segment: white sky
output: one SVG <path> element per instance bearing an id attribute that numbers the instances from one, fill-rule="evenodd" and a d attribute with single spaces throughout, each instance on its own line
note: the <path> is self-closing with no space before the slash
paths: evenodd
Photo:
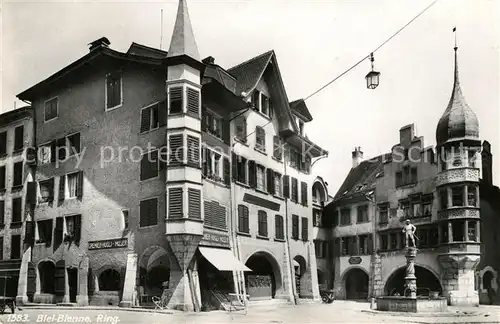
<path id="1" fill-rule="evenodd" d="M 466 100 L 479 118 L 481 138 L 491 142 L 494 158 L 494 182 L 500 184 L 499 159 L 500 154 L 499 71 L 499 0 L 441 0 L 375 54 L 375 67 L 381 74 L 381 85 L 375 90 L 366 90 L 364 77 L 371 67 L 368 60 L 306 102 L 315 120 L 305 126 L 308 137 L 329 151 L 330 157 L 315 164 L 313 172 L 322 176 L 329 184 L 330 194 L 335 194 L 351 167 L 351 152 L 355 146 L 361 146 L 366 159 L 388 151 L 399 141 L 399 128 L 415 122 L 418 136 L 424 136 L 425 145 L 435 145 L 435 127 L 447 105 L 452 89 L 454 36 L 451 29 L 456 25 L 458 34 L 460 79 Z M 395 0 L 335 1 L 231 0 L 204 1 L 188 0 L 190 15 L 201 57 L 214 56 L 217 64 L 227 68 L 270 49 L 275 51 L 290 101 L 307 96 L 366 55 L 433 1 Z M 160 10 L 164 9 L 163 48 L 168 49 L 177 6 L 177 0 L 161 1 L 4 1 L 2 11 L 3 39 L 2 112 L 12 109 L 17 94 L 89 52 L 86 44 L 104 35 L 110 39 L 112 48 L 125 52 L 132 41 L 155 47 L 160 45 Z"/>

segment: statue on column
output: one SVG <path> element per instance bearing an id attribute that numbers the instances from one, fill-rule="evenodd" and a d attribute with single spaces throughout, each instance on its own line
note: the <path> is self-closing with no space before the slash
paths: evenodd
<path id="1" fill-rule="evenodd" d="M 409 246 L 409 242 L 411 239 L 412 245 L 412 247 L 416 247 L 415 240 L 415 235 L 416 227 L 412 224 L 411 224 L 410 220 L 406 220 L 406 223 L 403 228 L 402 232 L 405 233 L 405 247 L 408 248 Z"/>

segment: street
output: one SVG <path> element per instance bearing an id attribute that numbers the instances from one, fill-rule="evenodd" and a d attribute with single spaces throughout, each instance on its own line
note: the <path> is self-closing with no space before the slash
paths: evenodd
<path id="1" fill-rule="evenodd" d="M 231 314 L 222 311 L 185 314 L 177 311 L 172 314 L 164 314 L 149 312 L 123 310 L 118 308 L 114 310 L 104 309 L 73 309 L 69 308 L 51 309 L 35 309 L 25 308 L 14 315 L 6 314 L 0 316 L 1 323 L 108 323 L 112 324 L 125 323 L 146 323 L 150 324 L 171 323 L 500 323 L 500 307 L 483 307 L 469 310 L 477 315 L 471 316 L 452 317 L 422 316 L 392 316 L 388 314 L 373 314 L 365 311 L 370 307 L 367 303 L 363 303 L 340 301 L 336 301 L 332 304 L 305 304 L 297 306 L 286 305 L 262 306 L 249 310 L 247 315 L 237 313 Z M 456 312 L 455 308 L 450 308 L 450 312 Z"/>

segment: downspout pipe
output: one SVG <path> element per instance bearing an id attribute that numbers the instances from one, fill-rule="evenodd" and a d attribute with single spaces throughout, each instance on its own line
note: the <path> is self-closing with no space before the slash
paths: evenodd
<path id="1" fill-rule="evenodd" d="M 289 223 L 288 202 L 288 198 L 285 197 L 285 223 L 286 234 L 285 232 L 286 238 L 286 247 L 288 251 L 288 259 L 290 271 L 291 285 L 292 289 L 293 301 L 296 306 L 298 304 L 296 287 L 295 282 L 295 276 L 292 256 L 291 253 L 290 241 L 289 230 Z M 284 174 L 286 177 L 287 173 L 287 165 L 286 154 L 284 157 Z"/>
<path id="2" fill-rule="evenodd" d="M 37 148 L 37 124 L 36 113 L 33 106 L 31 102 L 25 100 L 19 99 L 31 107 L 33 123 L 33 132 L 32 136 L 33 140 L 33 145 L 36 149 Z M 31 247 L 31 260 L 33 260 L 33 253 L 35 240 L 33 240 Z M 35 218 L 34 207 L 30 206 L 32 210 L 32 221 L 35 222 Z M 36 167 L 36 163 L 32 170 L 33 174 L 33 180 L 35 180 L 36 171 Z M 37 152 L 36 158 L 38 159 L 38 151 L 36 150 Z M 36 226 L 34 226 L 32 230 L 36 230 Z M 32 234 L 35 236 L 35 233 Z M 35 224 L 37 223 L 32 223 Z"/>

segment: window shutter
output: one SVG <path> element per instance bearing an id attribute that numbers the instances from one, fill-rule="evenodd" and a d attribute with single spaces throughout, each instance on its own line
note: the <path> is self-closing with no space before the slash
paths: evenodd
<path id="1" fill-rule="evenodd" d="M 274 171 L 271 169 L 267 169 L 267 191 L 271 194 L 275 194 L 274 179 Z"/>
<path id="2" fill-rule="evenodd" d="M 367 251 L 368 249 L 368 254 L 372 254 L 373 252 L 373 234 L 369 234 L 368 236 L 367 245 L 368 243 Z"/>
<path id="3" fill-rule="evenodd" d="M 65 175 L 61 175 L 59 179 L 59 187 L 58 200 L 60 201 L 64 201 L 65 197 Z"/>
<path id="4" fill-rule="evenodd" d="M 230 123 L 228 120 L 224 119 L 222 121 L 222 137 L 223 141 L 227 144 L 230 144 Z"/>
<path id="5" fill-rule="evenodd" d="M 24 242 L 31 246 L 33 244 L 34 240 L 35 228 L 34 230 L 35 222 L 33 221 L 27 221 L 26 224 L 25 231 L 25 235 Z"/>
<path id="6" fill-rule="evenodd" d="M 46 240 L 46 247 L 50 247 L 51 246 L 52 238 L 53 227 L 52 229 L 53 222 L 52 219 L 50 219 L 45 221 L 41 224 L 44 224 L 45 228 L 43 229 L 44 231 L 45 236 Z"/>
<path id="7" fill-rule="evenodd" d="M 27 185 L 26 204 L 36 204 L 37 202 L 36 198 L 37 196 L 37 183 L 35 182 L 28 182 Z"/>
<path id="8" fill-rule="evenodd" d="M 58 156 L 59 160 L 64 160 L 66 157 L 66 138 L 64 137 L 57 140 L 57 148 Z"/>
<path id="9" fill-rule="evenodd" d="M 201 219 L 201 194 L 200 190 L 195 189 L 191 188 L 188 188 L 188 217 L 191 218 L 197 219 Z"/>
<path id="10" fill-rule="evenodd" d="M 301 182 L 301 189 L 302 203 L 305 207 L 306 206 L 308 205 L 308 201 L 307 196 L 308 196 L 307 187 L 308 187 L 306 182 Z"/>
<path id="11" fill-rule="evenodd" d="M 50 160 L 51 162 L 55 162 L 56 160 L 57 142 L 56 140 L 53 140 L 50 145 Z"/>
<path id="12" fill-rule="evenodd" d="M 187 135 L 188 154 L 187 159 L 188 164 L 194 167 L 199 168 L 200 166 L 200 142 L 199 138 L 189 135 Z"/>
<path id="13" fill-rule="evenodd" d="M 253 94 L 252 95 L 252 102 L 254 110 L 260 111 L 259 98 L 259 94 L 260 94 L 258 90 L 254 90 Z"/>
<path id="14" fill-rule="evenodd" d="M 74 229 L 75 227 L 74 234 L 74 241 L 77 246 L 81 245 L 80 244 L 81 234 L 81 215 L 75 215 L 74 218 Z"/>
<path id="15" fill-rule="evenodd" d="M 5 166 L 1 166 L 0 169 L 0 190 L 5 189 L 6 187 L 6 168 Z"/>
<path id="16" fill-rule="evenodd" d="M 184 162 L 183 135 L 181 134 L 177 134 L 175 135 L 170 135 L 169 140 L 170 155 L 169 160 L 169 164 L 172 165 L 178 165 Z"/>
<path id="17" fill-rule="evenodd" d="M 170 114 L 178 113 L 182 113 L 183 111 L 183 87 L 173 87 L 169 89 L 170 105 L 169 110 L 170 108 Z"/>
<path id="18" fill-rule="evenodd" d="M 148 221 L 147 216 L 149 212 L 148 206 L 146 202 L 148 201 L 140 201 L 140 205 L 139 208 L 140 212 L 139 219 L 139 226 L 142 227 L 146 226 L 148 225 Z"/>
<path id="19" fill-rule="evenodd" d="M 167 113 L 166 100 L 165 100 L 158 102 L 158 110 L 159 126 L 161 127 L 167 125 Z"/>
<path id="20" fill-rule="evenodd" d="M 83 171 L 79 171 L 78 173 L 76 193 L 77 198 L 81 200 L 83 196 L 83 183 L 84 179 L 83 175 Z"/>
<path id="21" fill-rule="evenodd" d="M 62 244 L 63 238 L 63 219 L 62 217 L 58 217 L 57 219 L 56 217 L 56 224 L 54 234 L 54 246 L 53 250 L 56 251 L 58 247 Z"/>
<path id="22" fill-rule="evenodd" d="M 232 171 L 232 178 L 236 180 L 238 175 L 237 164 L 237 155 L 233 152 L 232 152 L 231 156 L 232 162 L 231 160 L 232 167 L 231 165 Z"/>
<path id="23" fill-rule="evenodd" d="M 256 188 L 257 180 L 256 169 L 256 165 L 255 161 L 251 160 L 248 161 L 249 182 L 249 186 L 253 188 Z"/>
<path id="24" fill-rule="evenodd" d="M 224 157 L 223 160 L 223 169 L 224 183 L 229 186 L 230 184 L 230 162 L 228 157 Z"/>
<path id="25" fill-rule="evenodd" d="M 61 260 L 56 263 L 56 265 L 54 275 L 54 291 L 56 296 L 61 296 L 65 294 L 65 274 L 66 270 L 65 265 L 65 260 Z"/>
<path id="26" fill-rule="evenodd" d="M 169 218 L 183 218 L 183 201 L 182 197 L 183 193 L 183 189 L 181 188 L 170 188 L 169 191 L 169 197 L 168 195 L 169 201 Z"/>
<path id="27" fill-rule="evenodd" d="M 302 217 L 302 239 L 303 241 L 307 241 L 308 239 L 308 219 L 304 217 Z"/>
<path id="28" fill-rule="evenodd" d="M 15 128 L 14 151 L 15 150 L 19 150 L 23 148 L 24 146 L 24 126 L 19 126 Z"/>
<path id="29" fill-rule="evenodd" d="M 290 179 L 288 175 L 284 175 L 286 176 L 283 176 L 283 196 L 286 198 L 290 198 Z"/>
<path id="30" fill-rule="evenodd" d="M 147 131 L 150 130 L 151 111 L 151 108 L 146 108 L 141 110 L 141 121 L 140 132 L 142 133 Z"/>
<path id="31" fill-rule="evenodd" d="M 199 116 L 200 96 L 200 91 L 196 89 L 188 87 L 187 88 L 187 112 L 196 115 L 197 117 Z"/>
<path id="32" fill-rule="evenodd" d="M 54 178 L 52 178 L 48 181 L 49 185 L 49 195 L 47 201 L 52 202 L 54 199 Z"/>
<path id="33" fill-rule="evenodd" d="M 0 155 L 5 155 L 6 153 L 7 137 L 7 133 L 5 132 L 1 132 L 0 135 Z"/>
<path id="34" fill-rule="evenodd" d="M 152 198 L 154 199 L 150 199 L 148 205 L 148 225 L 150 226 L 159 224 L 158 223 L 158 202 L 157 198 Z"/>

